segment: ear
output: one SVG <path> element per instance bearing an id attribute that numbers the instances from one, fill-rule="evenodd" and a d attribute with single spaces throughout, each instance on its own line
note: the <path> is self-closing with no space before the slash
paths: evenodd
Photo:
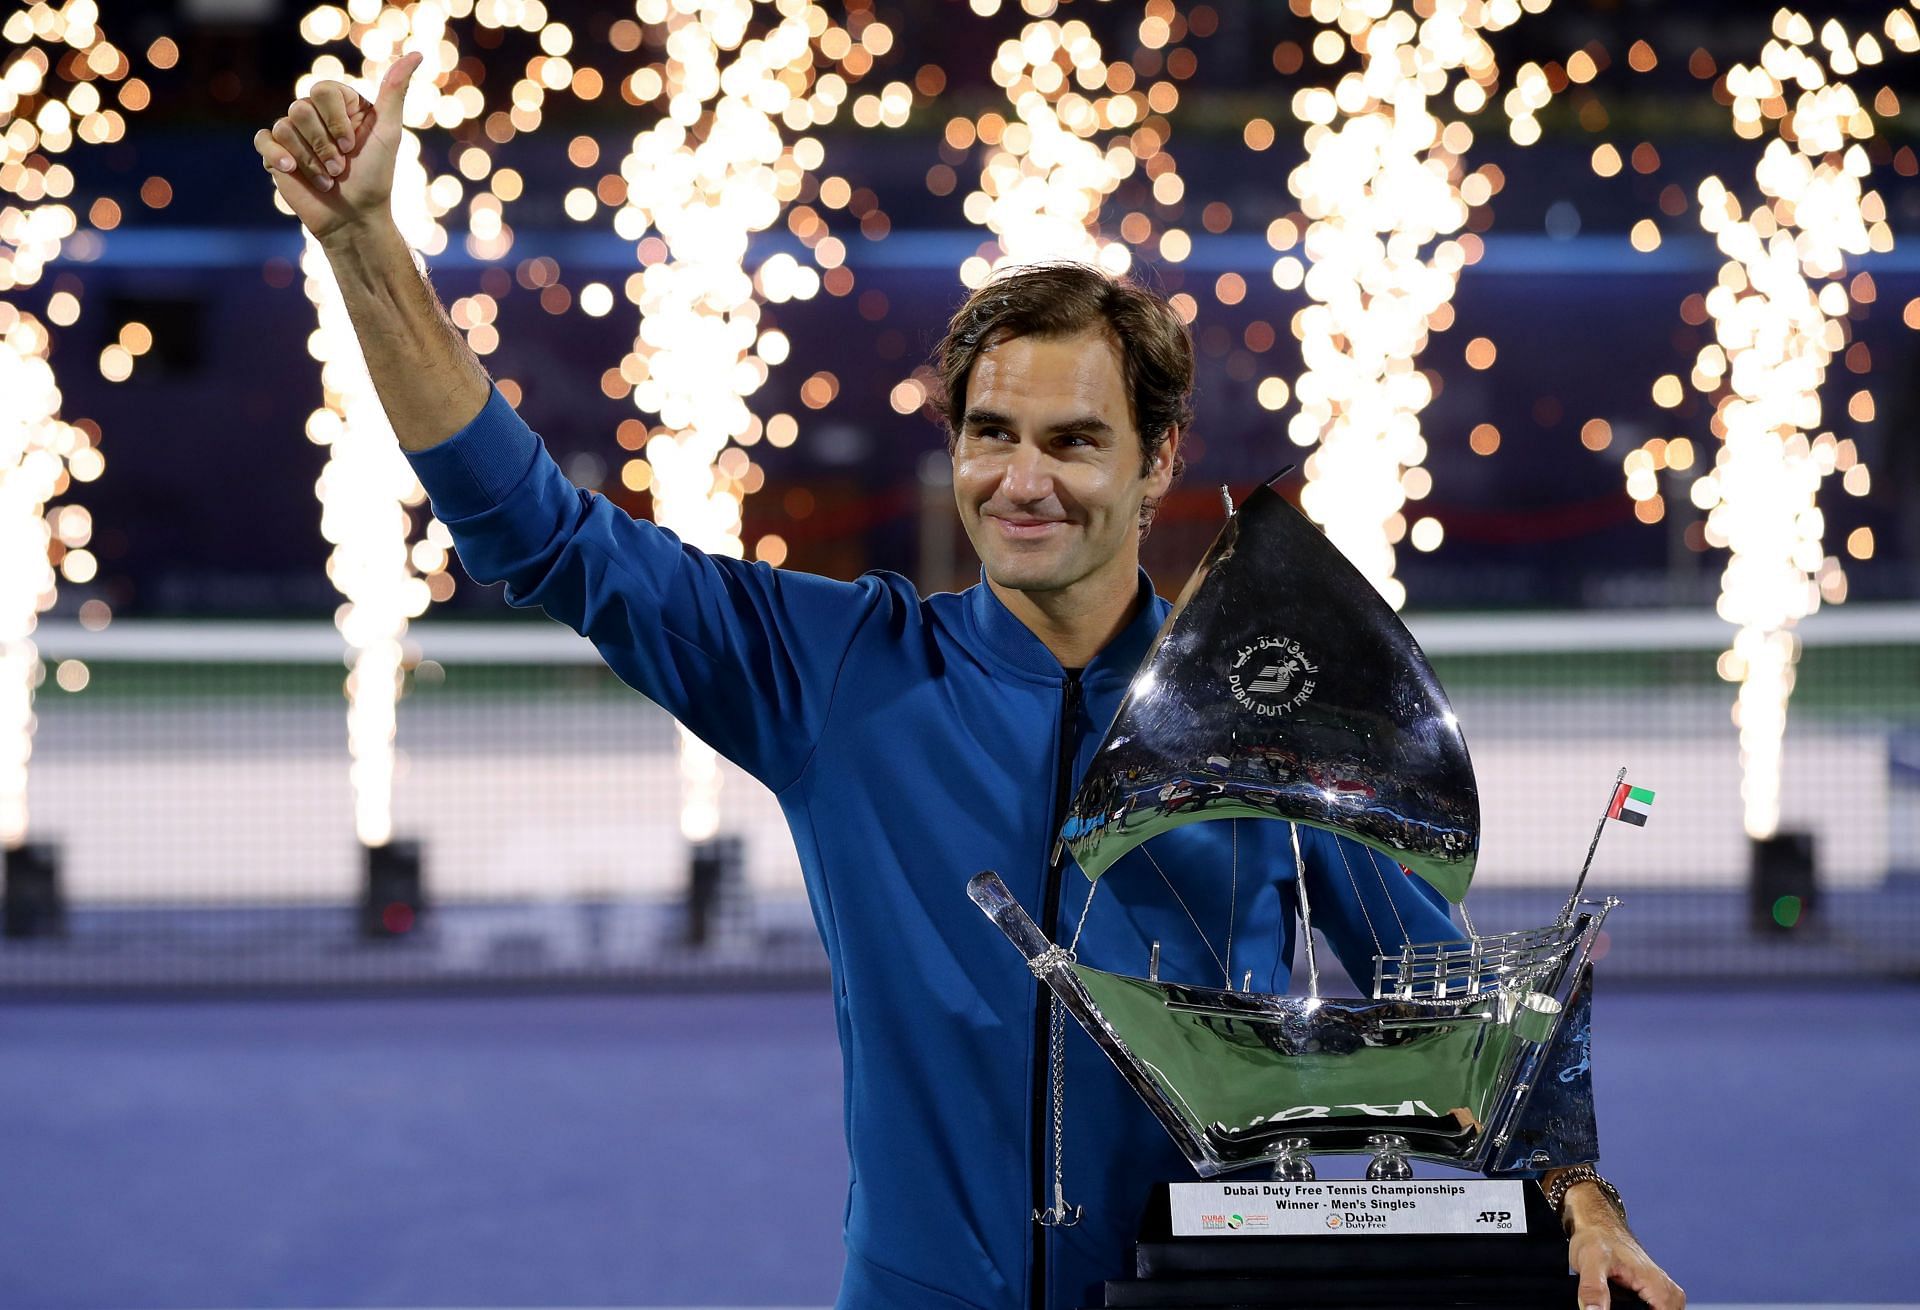
<path id="1" fill-rule="evenodd" d="M 1184 431 L 1177 427 L 1169 430 L 1166 438 L 1148 460 L 1147 484 L 1147 498 L 1156 500 L 1164 496 L 1171 487 L 1178 458 L 1179 447 L 1184 438 Z"/>

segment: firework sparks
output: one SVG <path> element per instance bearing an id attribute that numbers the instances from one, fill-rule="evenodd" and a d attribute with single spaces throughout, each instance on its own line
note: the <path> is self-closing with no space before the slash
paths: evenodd
<path id="1" fill-rule="evenodd" d="M 1712 468 L 1691 483 L 1691 501 L 1706 512 L 1706 543 L 1729 550 L 1717 612 L 1739 630 L 1718 664 L 1722 676 L 1741 685 L 1732 715 L 1739 730 L 1744 824 L 1753 838 L 1771 837 L 1779 825 L 1783 737 L 1799 647 L 1793 626 L 1825 600 L 1844 600 L 1846 579 L 1837 558 L 1824 552 L 1825 521 L 1816 499 L 1823 479 L 1839 470 L 1856 495 L 1866 489 L 1866 471 L 1850 442 L 1825 429 L 1820 393 L 1831 358 L 1845 347 L 1851 298 L 1844 279 L 1847 257 L 1892 249 L 1883 200 L 1861 185 L 1870 168 L 1861 142 L 1874 133 L 1873 117 L 1844 79 L 1884 58 L 1872 33 L 1854 38 L 1835 20 L 1816 31 L 1803 16 L 1781 9 L 1758 64 L 1728 70 L 1735 131 L 1749 140 L 1774 129 L 1753 174 L 1760 197 L 1749 209 L 1718 177 L 1707 177 L 1698 190 L 1700 220 L 1727 259 L 1704 305 L 1714 322 L 1715 340 L 1699 352 L 1691 380 L 1696 389 L 1716 397 L 1712 428 L 1721 440 Z M 1911 19 L 1897 10 L 1886 22 L 1887 34 L 1902 51 L 1920 48 Z M 1629 468 L 1629 491 L 1642 502 L 1650 498 L 1651 461 Z M 1871 394 L 1862 390 L 1848 407 L 1854 419 L 1871 414 Z M 1855 296 L 1871 286 L 1854 280 Z"/>
<path id="2" fill-rule="evenodd" d="M 1128 180 L 1144 173 L 1152 205 L 1163 217 L 1181 212 L 1186 189 L 1168 144 L 1172 132 L 1167 117 L 1179 103 L 1180 91 L 1167 67 L 1173 60 L 1185 60 L 1181 76 L 1192 72 L 1192 53 L 1180 49 L 1170 60 L 1159 53 L 1189 28 L 1171 0 L 1148 0 L 1138 30 L 1142 66 L 1167 74 L 1143 84 L 1133 61 L 1108 58 L 1086 22 L 1053 20 L 1051 0 L 1029 1 L 1024 8 L 1040 17 L 998 47 L 989 75 L 1004 90 L 1012 116 L 993 111 L 949 120 L 943 136 L 946 150 L 982 149 L 978 186 L 963 199 L 964 216 L 994 235 L 959 270 L 962 283 L 975 289 L 1002 267 L 1058 259 L 1078 260 L 1119 276 L 1133 267 L 1135 249 L 1151 247 L 1171 264 L 1184 260 L 1192 248 L 1191 236 L 1177 227 L 1158 223 L 1143 209 L 1128 213 L 1110 237 L 1101 228 L 1102 209 Z M 1175 301 L 1190 322 L 1195 302 L 1183 293 Z M 977 13 L 997 13 L 998 4 L 974 4 Z"/>
<path id="3" fill-rule="evenodd" d="M 607 384 L 655 421 L 645 428 L 643 452 L 621 471 L 624 485 L 652 492 L 654 520 L 705 552 L 740 558 L 742 501 L 764 478 L 745 450 L 763 440 L 787 446 L 799 430 L 791 414 L 757 418 L 747 403 L 790 352 L 786 334 L 763 324 L 763 305 L 812 299 L 830 277 L 842 294 L 853 285 L 843 244 L 812 205 L 795 205 L 826 158 L 823 145 L 806 131 L 831 122 L 851 97 L 850 84 L 893 46 L 893 31 L 866 11 L 856 11 L 840 27 L 818 4 L 711 0 L 694 13 L 660 0 L 641 0 L 636 13 L 658 35 L 663 58 L 634 72 L 622 92 L 633 104 L 663 103 L 666 115 L 635 137 L 612 182 L 623 199 L 611 217 L 616 233 L 636 243 L 641 267 L 624 285 L 639 318 L 638 336 Z M 682 831 L 693 842 L 717 833 L 722 775 L 712 749 L 682 729 Z M 852 100 L 852 117 L 863 127 L 904 125 L 914 94 L 904 82 Z M 779 251 L 749 270 L 750 240 L 779 222 L 783 209 L 812 262 Z M 854 207 L 856 194 L 844 179 L 829 176 L 816 189 L 824 208 Z M 802 400 L 817 408 L 837 391 L 837 380 L 820 373 L 802 388 Z M 756 556 L 775 565 L 784 558 L 784 542 L 769 536 L 756 544 Z M 862 203 L 863 223 L 871 223 L 878 209 Z"/>
<path id="4" fill-rule="evenodd" d="M 62 396 L 49 361 L 53 327 L 74 324 L 82 311 L 77 291 L 62 289 L 49 297 L 44 318 L 0 298 L 0 847 L 19 843 L 28 832 L 27 785 L 33 726 L 32 700 L 43 670 L 32 636 L 39 614 L 54 604 L 59 578 L 81 585 L 94 579 L 98 564 L 88 548 L 93 522 L 84 507 L 69 503 L 48 512 L 47 504 L 104 471 L 97 425 L 60 418 Z M 69 239 L 86 235 L 71 204 L 75 176 L 65 164 L 47 161 L 81 143 L 98 145 L 123 138 L 127 112 L 145 107 L 150 94 L 142 79 L 130 77 L 131 59 L 106 38 L 91 0 L 14 11 L 0 28 L 0 189 L 10 201 L 0 209 L 0 297 L 37 283 Z M 120 218 L 117 204 L 102 197 L 88 213 L 94 227 L 112 227 Z M 57 681 L 68 691 L 86 686 L 86 668 L 72 661 Z M 102 372 L 115 381 L 116 367 L 103 358 Z M 156 62 L 167 62 L 166 42 Z"/>
<path id="5" fill-rule="evenodd" d="M 980 140 L 985 146 L 979 188 L 966 197 L 962 209 L 968 220 L 991 231 L 997 239 L 997 257 L 976 253 L 960 269 L 963 283 L 976 288 L 999 266 L 1062 258 L 1094 263 L 1114 274 L 1125 273 L 1132 261 L 1127 245 L 1098 237 L 1095 229 L 1103 202 L 1136 169 L 1136 156 L 1123 142 L 1102 147 L 1096 138 L 1144 119 L 1146 99 L 1128 94 L 1099 95 L 1113 79 L 1131 86 L 1131 68 L 1116 77 L 1102 58 L 1101 45 L 1084 22 L 1048 20 L 1026 24 L 1017 40 L 1002 42 L 992 66 L 992 79 L 1004 89 L 1014 112 L 1013 122 L 994 112 L 973 121 L 961 120 L 948 133 Z"/>
<path id="6" fill-rule="evenodd" d="M 1393 576 L 1399 540 L 1428 551 L 1440 545 L 1442 526 L 1430 516 L 1409 523 L 1405 506 L 1431 491 L 1420 415 L 1433 396 L 1432 384 L 1415 366 L 1430 334 L 1452 322 L 1451 299 L 1462 271 L 1481 251 L 1478 236 L 1461 232 L 1473 207 L 1486 203 L 1498 185 L 1496 172 L 1463 170 L 1474 132 L 1464 119 L 1491 103 L 1499 78 L 1494 53 L 1483 36 L 1547 8 L 1547 0 L 1486 4 L 1446 0 L 1422 8 L 1423 18 L 1381 4 L 1315 2 L 1312 13 L 1326 25 L 1313 42 L 1314 57 L 1327 64 L 1339 61 L 1350 47 L 1361 62 L 1332 88 L 1305 88 L 1294 96 L 1293 113 L 1306 125 L 1307 158 L 1288 179 L 1307 227 L 1282 218 L 1269 229 L 1269 241 L 1279 252 L 1271 276 L 1284 291 L 1303 286 L 1313 302 L 1294 319 L 1305 368 L 1293 389 L 1300 405 L 1287 430 L 1293 443 L 1318 447 L 1306 460 L 1302 507 L 1397 609 L 1405 600 L 1405 586 Z M 1519 70 L 1504 100 L 1511 137 L 1522 146 L 1539 139 L 1538 113 L 1551 95 L 1544 70 L 1530 63 Z M 1435 105 L 1448 98 L 1460 117 L 1448 122 Z"/>

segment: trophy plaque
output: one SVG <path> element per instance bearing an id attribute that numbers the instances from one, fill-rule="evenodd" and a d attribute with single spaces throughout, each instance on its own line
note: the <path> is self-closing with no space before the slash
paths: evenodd
<path id="1" fill-rule="evenodd" d="M 967 893 L 1113 1063 L 1186 1155 L 1200 1181 L 1169 1181 L 1143 1216 L 1134 1279 L 1108 1283 L 1107 1306 L 1195 1305 L 1574 1304 L 1565 1237 L 1530 1177 L 1537 1171 L 1598 1158 L 1589 1054 L 1591 953 L 1614 900 L 1582 900 L 1587 864 L 1557 921 L 1535 929 L 1479 935 L 1463 905 L 1480 845 L 1477 789 L 1462 732 L 1428 660 L 1390 607 L 1317 529 L 1268 485 L 1234 509 L 1147 653 L 1069 808 L 1059 838 L 1094 885 L 1125 852 L 1179 825 L 1231 818 L 1269 818 L 1292 824 L 1307 994 L 1274 995 L 1161 978 L 1157 942 L 1142 977 L 1091 968 L 1044 934 L 993 871 L 974 877 Z M 1369 996 L 1322 995 L 1297 824 L 1328 830 L 1385 854 L 1461 909 L 1462 939 L 1406 944 L 1377 956 Z M 1320 1182 L 1314 1156 L 1369 1155 L 1365 1180 Z M 1416 1179 L 1413 1161 L 1434 1161 L 1465 1173 Z"/>

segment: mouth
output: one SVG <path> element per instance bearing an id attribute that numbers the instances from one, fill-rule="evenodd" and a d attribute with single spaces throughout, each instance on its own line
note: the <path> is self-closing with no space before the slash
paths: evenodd
<path id="1" fill-rule="evenodd" d="M 1043 539 L 1057 532 L 1063 532 L 1069 525 L 1066 520 L 1028 518 L 1011 516 L 987 515 L 1003 537 L 1015 541 Z"/>

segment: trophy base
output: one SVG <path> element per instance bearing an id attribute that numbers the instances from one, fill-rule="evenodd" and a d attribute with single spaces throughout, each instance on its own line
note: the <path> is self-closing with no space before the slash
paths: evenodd
<path id="1" fill-rule="evenodd" d="M 1238 1232 L 1192 1236 L 1176 1235 L 1167 1184 L 1154 1189 L 1135 1247 L 1136 1277 L 1106 1282 L 1102 1306 L 1082 1310 L 1170 1310 L 1175 1307 L 1238 1310 L 1272 1307 L 1299 1310 L 1421 1305 L 1472 1308 L 1550 1307 L 1559 1310 L 1576 1304 L 1578 1279 L 1567 1271 L 1567 1243 L 1557 1219 L 1536 1186 L 1525 1186 L 1526 1231 L 1487 1235 L 1379 1233 L 1271 1236 Z M 1645 1310 L 1639 1298 L 1617 1286 L 1610 1290 L 1614 1310 Z"/>

